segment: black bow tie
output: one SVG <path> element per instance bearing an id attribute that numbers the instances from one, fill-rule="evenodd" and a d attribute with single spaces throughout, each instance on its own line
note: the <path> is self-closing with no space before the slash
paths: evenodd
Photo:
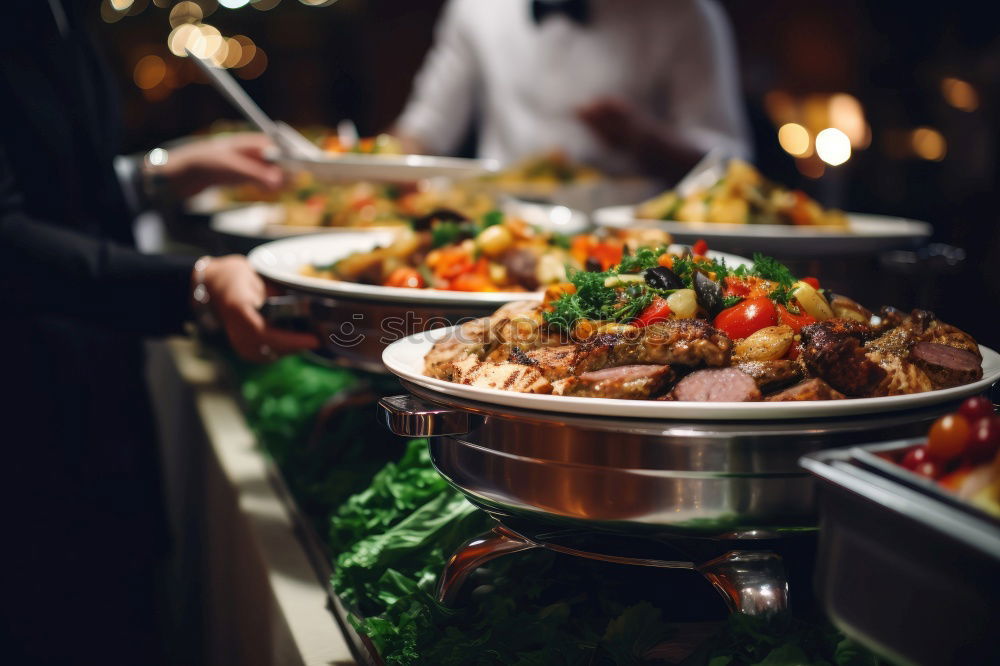
<path id="1" fill-rule="evenodd" d="M 588 0 L 533 0 L 531 4 L 532 16 L 536 24 L 540 24 L 547 16 L 562 14 L 582 25 L 588 22 L 590 9 Z"/>

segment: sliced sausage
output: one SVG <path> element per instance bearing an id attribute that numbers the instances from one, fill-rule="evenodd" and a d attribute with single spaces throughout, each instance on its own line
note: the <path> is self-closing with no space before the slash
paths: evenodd
<path id="1" fill-rule="evenodd" d="M 820 378 L 814 378 L 802 382 L 765 398 L 766 401 L 803 401 L 845 399 L 845 395 L 836 390 Z"/>
<path id="2" fill-rule="evenodd" d="M 930 379 L 935 388 L 939 389 L 962 385 L 981 379 L 983 375 L 980 358 L 969 351 L 934 342 L 920 342 L 915 345 L 910 353 L 910 360 L 924 371 Z"/>
<path id="3" fill-rule="evenodd" d="M 680 401 L 715 402 L 736 402 L 755 401 L 761 399 L 761 393 L 753 379 L 745 373 L 735 368 L 723 368 L 719 369 L 705 369 L 696 371 L 688 375 L 675 386 L 671 394 L 672 399 Z"/>

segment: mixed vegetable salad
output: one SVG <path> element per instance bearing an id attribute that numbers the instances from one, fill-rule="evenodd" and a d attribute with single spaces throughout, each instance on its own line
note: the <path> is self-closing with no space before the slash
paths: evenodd
<path id="1" fill-rule="evenodd" d="M 740 224 L 771 224 L 846 228 L 848 223 L 845 215 L 839 210 L 825 210 L 814 200 L 800 190 L 788 190 L 764 178 L 756 168 L 742 160 L 734 159 L 729 162 L 725 175 L 710 187 L 698 189 L 685 196 L 672 189 L 636 206 L 636 217 L 644 219 L 671 220 L 683 222 L 698 222 Z"/>
<path id="2" fill-rule="evenodd" d="M 699 240 L 689 253 L 679 255 L 668 248 L 642 247 L 624 257 L 612 269 L 600 271 L 574 271 L 567 282 L 547 288 L 545 320 L 580 341 L 598 332 L 630 332 L 667 319 L 705 318 L 732 339 L 753 341 L 759 336 L 769 351 L 754 360 L 771 360 L 797 357 L 797 336 L 803 326 L 837 316 L 867 321 L 867 317 L 855 308 L 835 299 L 832 305 L 817 279 L 809 277 L 798 279 L 782 264 L 771 258 L 756 253 L 751 264 L 732 267 L 707 256 L 707 243 Z"/>
<path id="3" fill-rule="evenodd" d="M 984 396 L 974 396 L 964 401 L 958 411 L 941 417 L 931 427 L 926 444 L 910 448 L 893 461 L 918 475 L 935 480 L 941 486 L 1000 518 L 1000 417 L 995 414 L 992 402 Z"/>
<path id="4" fill-rule="evenodd" d="M 620 261 L 626 254 L 642 246 L 669 243 L 669 235 L 656 230 L 587 234 L 571 237 L 542 230 L 517 217 L 493 210 L 473 220 L 456 213 L 434 215 L 425 228 L 402 228 L 391 245 L 349 255 L 330 264 L 305 266 L 303 273 L 310 276 L 394 287 L 427 288 L 476 292 L 507 291 L 530 291 L 567 280 L 569 272 L 587 269 L 606 270 Z"/>

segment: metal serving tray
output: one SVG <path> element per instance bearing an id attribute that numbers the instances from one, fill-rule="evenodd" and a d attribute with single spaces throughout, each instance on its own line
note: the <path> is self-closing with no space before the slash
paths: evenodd
<path id="1" fill-rule="evenodd" d="M 1000 643 L 997 639 L 1000 616 L 1000 526 L 981 511 L 954 498 L 938 497 L 942 493 L 882 461 L 873 453 L 910 446 L 923 440 L 916 439 L 808 454 L 800 462 L 819 479 L 820 534 L 816 578 L 817 594 L 832 620 L 842 631 L 895 662 L 928 666 L 1000 664 Z"/>

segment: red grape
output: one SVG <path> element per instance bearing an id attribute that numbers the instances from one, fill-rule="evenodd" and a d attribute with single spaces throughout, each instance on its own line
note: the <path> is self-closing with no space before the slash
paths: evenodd
<path id="1" fill-rule="evenodd" d="M 917 465 L 917 467 L 912 470 L 917 474 L 932 479 L 936 479 L 941 476 L 942 470 L 941 466 L 936 462 L 928 460 Z"/>
<path id="2" fill-rule="evenodd" d="M 958 411 L 971 422 L 984 417 L 992 416 L 994 412 L 993 404 L 989 399 L 982 395 L 979 395 L 968 398 L 963 402 Z"/>
<path id="3" fill-rule="evenodd" d="M 994 416 L 988 416 L 974 421 L 972 425 L 967 447 L 966 454 L 970 461 L 977 464 L 986 462 L 992 459 L 1000 448 L 1000 417 Z"/>
<path id="4" fill-rule="evenodd" d="M 940 462 L 947 462 L 961 455 L 965 450 L 970 431 L 970 426 L 968 420 L 960 414 L 947 414 L 936 421 L 931 428 L 927 444 L 929 456 L 933 459 Z"/>
<path id="5" fill-rule="evenodd" d="M 920 464 L 928 460 L 926 445 L 915 447 L 906 452 L 900 464 L 906 469 L 913 470 Z"/>

